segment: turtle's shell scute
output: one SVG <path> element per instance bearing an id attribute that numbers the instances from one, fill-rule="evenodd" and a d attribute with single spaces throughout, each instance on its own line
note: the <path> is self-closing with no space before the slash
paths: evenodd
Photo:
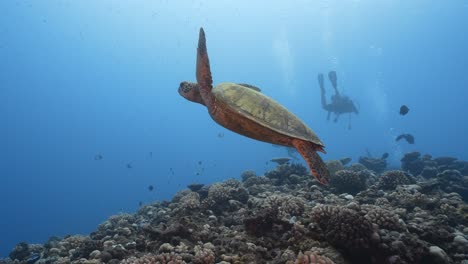
<path id="1" fill-rule="evenodd" d="M 212 91 L 212 93 L 217 100 L 221 100 L 228 106 L 240 113 L 247 118 L 256 122 L 275 131 L 290 137 L 297 138 L 312 142 L 323 147 L 323 143 L 319 140 L 318 136 L 297 117 L 273 99 L 261 93 L 249 88 L 233 83 L 219 83 Z"/>

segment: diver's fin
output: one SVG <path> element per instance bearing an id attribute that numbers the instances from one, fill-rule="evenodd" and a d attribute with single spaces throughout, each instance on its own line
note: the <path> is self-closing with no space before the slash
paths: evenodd
<path id="1" fill-rule="evenodd" d="M 324 152 L 324 150 L 319 146 L 311 142 L 299 139 L 293 139 L 293 145 L 301 155 L 307 163 L 312 174 L 321 184 L 327 185 L 329 181 L 330 174 L 326 165 L 316 151 L 320 151 Z"/>
<path id="2" fill-rule="evenodd" d="M 353 111 L 357 116 L 359 113 L 359 111 L 357 107 L 356 108 L 356 104 L 353 103 L 352 105 L 353 109 Z"/>
<path id="3" fill-rule="evenodd" d="M 325 94 L 324 81 L 324 77 L 322 73 L 318 74 L 318 80 L 320 88 L 321 94 L 321 104 L 323 109 L 327 110 L 327 106 Z"/>
<path id="4" fill-rule="evenodd" d="M 405 137 L 405 136 L 406 135 L 402 134 L 396 137 L 396 141 L 398 141 Z"/>
<path id="5" fill-rule="evenodd" d="M 349 130 L 351 130 L 351 113 L 349 113 L 348 129 Z"/>
<path id="6" fill-rule="evenodd" d="M 337 78 L 336 71 L 330 71 L 328 75 L 330 81 L 335 91 L 335 94 L 339 95 L 339 92 L 337 88 Z"/>
<path id="7" fill-rule="evenodd" d="M 320 88 L 323 94 L 325 94 L 324 85 L 324 77 L 322 73 L 321 73 L 319 74 L 318 75 L 318 80 Z"/>
<path id="8" fill-rule="evenodd" d="M 204 28 L 200 28 L 198 46 L 197 51 L 196 72 L 196 76 L 197 82 L 200 86 L 200 93 L 204 102 L 206 106 L 210 106 L 212 101 L 211 88 L 212 90 L 212 77 L 210 69 L 210 65 L 207 51 L 205 33 L 203 29 Z"/>
<path id="9" fill-rule="evenodd" d="M 334 122 L 336 123 L 338 121 L 340 114 L 337 113 L 335 116 Z"/>
<path id="10" fill-rule="evenodd" d="M 236 83 L 239 85 L 249 88 L 258 92 L 261 92 L 261 89 L 255 86 L 249 84 L 243 83 Z"/>

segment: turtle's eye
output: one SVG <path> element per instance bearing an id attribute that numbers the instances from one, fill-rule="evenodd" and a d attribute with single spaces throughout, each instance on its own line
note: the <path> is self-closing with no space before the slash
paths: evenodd
<path id="1" fill-rule="evenodd" d="M 192 89 L 188 86 L 184 86 L 186 87 L 183 87 L 183 92 L 186 93 L 190 92 L 191 90 Z"/>
<path id="2" fill-rule="evenodd" d="M 180 90 L 184 93 L 189 93 L 192 89 L 191 85 L 190 84 L 186 82 L 182 82 L 180 85 Z"/>

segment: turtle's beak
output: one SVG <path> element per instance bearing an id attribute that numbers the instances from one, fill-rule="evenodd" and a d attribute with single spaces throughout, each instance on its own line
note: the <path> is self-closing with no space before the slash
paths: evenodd
<path id="1" fill-rule="evenodd" d="M 181 96 L 186 97 L 186 93 L 187 94 L 190 92 L 191 88 L 189 84 L 190 83 L 183 81 L 185 82 L 181 82 L 178 89 L 178 92 Z"/>

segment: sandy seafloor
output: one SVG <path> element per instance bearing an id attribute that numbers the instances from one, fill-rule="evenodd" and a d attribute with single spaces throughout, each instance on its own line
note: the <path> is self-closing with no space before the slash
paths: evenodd
<path id="1" fill-rule="evenodd" d="M 468 162 L 451 157 L 434 157 L 416 152 L 404 154 L 400 168 L 388 170 L 386 160 L 362 157 L 359 163 L 347 164 L 348 159 L 327 161 L 331 175 L 330 184 L 325 186 L 318 183 L 303 165 L 291 163 L 282 164 L 262 175 L 257 175 L 252 171 L 245 171 L 238 179 L 230 179 L 209 185 L 193 184 L 176 194 L 171 201 L 158 201 L 143 206 L 134 214 L 122 214 L 112 216 L 89 235 L 72 235 L 64 237 L 52 237 L 43 244 L 19 243 L 2 263 L 243 263 L 468 263 Z"/>

